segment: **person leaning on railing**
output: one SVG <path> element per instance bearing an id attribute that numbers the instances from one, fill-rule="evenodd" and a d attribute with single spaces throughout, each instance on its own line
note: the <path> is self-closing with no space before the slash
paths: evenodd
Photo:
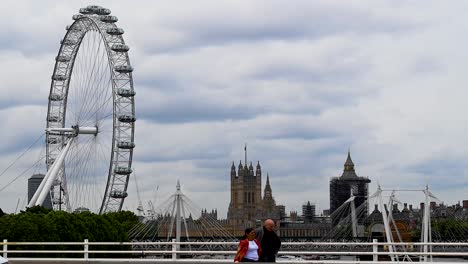
<path id="1" fill-rule="evenodd" d="M 259 241 L 255 237 L 255 230 L 252 228 L 247 228 L 244 235 L 239 243 L 237 252 L 233 262 L 258 262 L 262 252 L 261 246 Z"/>

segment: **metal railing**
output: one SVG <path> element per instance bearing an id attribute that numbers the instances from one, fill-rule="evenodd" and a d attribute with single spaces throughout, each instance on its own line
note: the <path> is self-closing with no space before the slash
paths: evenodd
<path id="1" fill-rule="evenodd" d="M 13 263 L 51 263 L 64 262 L 84 263 L 92 261 L 94 263 L 143 262 L 147 263 L 160 262 L 209 262 L 226 263 L 233 262 L 233 258 L 236 252 L 237 242 L 178 242 L 174 240 L 169 242 L 90 242 L 86 239 L 82 242 L 9 242 L 5 239 L 1 243 L 3 257 L 8 258 Z M 456 257 L 468 261 L 468 243 L 441 243 L 437 242 L 429 243 L 393 243 L 379 242 L 375 240 L 371 242 L 285 242 L 281 245 L 289 250 L 281 250 L 278 254 L 278 262 L 293 263 L 381 263 L 410 262 L 414 260 L 425 262 L 432 262 L 433 258 L 445 258 L 437 263 L 455 263 L 452 258 Z M 116 247 L 128 246 L 128 250 L 114 249 L 97 250 L 89 248 L 101 246 Z M 72 246 L 82 248 L 77 250 L 47 249 L 41 249 L 48 246 L 53 247 Z M 433 251 L 427 252 L 420 252 L 426 244 Z M 393 253 L 387 249 L 393 245 L 396 249 Z M 53 254 L 62 256 L 60 257 L 46 257 Z M 15 248 L 28 246 L 28 249 L 15 249 Z M 23 257 L 31 254 L 37 255 L 34 257 Z M 343 260 L 344 256 L 348 256 L 348 260 Z"/>

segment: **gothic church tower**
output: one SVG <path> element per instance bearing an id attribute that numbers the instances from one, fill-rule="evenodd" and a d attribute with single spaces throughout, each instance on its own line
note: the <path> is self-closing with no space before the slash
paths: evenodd
<path id="1" fill-rule="evenodd" d="M 261 191 L 262 181 L 262 169 L 258 160 L 255 170 L 251 161 L 249 166 L 247 166 L 247 148 L 245 146 L 245 156 L 244 165 L 240 160 L 237 172 L 234 162 L 232 162 L 231 169 L 231 200 L 229 205 L 227 217 L 231 225 L 251 227 L 256 225 L 256 220 L 263 220 L 267 218 L 279 219 L 279 210 L 277 207 L 273 197 L 271 187 L 269 181 L 269 176 L 266 183 L 263 200 Z"/>
<path id="2" fill-rule="evenodd" d="M 237 174 L 236 172 L 236 168 L 233 161 L 231 168 L 231 200 L 228 211 L 228 218 L 232 224 L 236 225 L 245 223 L 254 224 L 261 211 L 262 207 L 261 187 L 262 181 L 261 176 L 261 167 L 258 161 L 255 172 L 252 163 L 247 167 L 247 151 L 245 146 L 245 163 L 239 162 Z"/>

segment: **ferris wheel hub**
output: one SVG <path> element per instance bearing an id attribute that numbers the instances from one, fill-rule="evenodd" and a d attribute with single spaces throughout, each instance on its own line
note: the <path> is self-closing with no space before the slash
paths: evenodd
<path id="1" fill-rule="evenodd" d="M 74 135 L 83 134 L 88 134 L 95 135 L 95 137 L 98 133 L 98 129 L 97 126 L 93 127 L 81 127 L 77 125 L 76 125 L 69 128 L 46 128 L 47 133 L 48 132 L 65 134 L 69 133 Z"/>

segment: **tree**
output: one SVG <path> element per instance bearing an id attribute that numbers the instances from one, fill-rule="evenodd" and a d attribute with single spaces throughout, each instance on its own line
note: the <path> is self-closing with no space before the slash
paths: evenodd
<path id="1" fill-rule="evenodd" d="M 37 206 L 28 209 L 16 215 L 5 215 L 0 218 L 0 239 L 7 239 L 13 242 L 80 242 L 87 238 L 91 242 L 128 242 L 128 237 L 127 233 L 138 221 L 138 217 L 134 214 L 128 211 L 99 215 L 87 212 L 79 213 L 69 213 L 62 211 L 54 211 L 41 207 Z M 101 246 L 92 248 L 102 250 L 130 250 L 128 246 Z M 54 246 L 53 250 L 80 250 L 83 246 Z M 52 246 L 45 246 L 41 247 L 35 246 L 11 246 L 15 249 L 31 249 L 38 250 L 50 248 Z M 64 254 L 49 254 L 49 257 L 59 257 L 64 256 Z M 93 257 L 105 257 L 104 253 Z M 46 257 L 45 253 L 36 256 Z M 14 257 L 20 257 L 17 253 Z M 34 255 L 28 254 L 29 258 Z"/>

